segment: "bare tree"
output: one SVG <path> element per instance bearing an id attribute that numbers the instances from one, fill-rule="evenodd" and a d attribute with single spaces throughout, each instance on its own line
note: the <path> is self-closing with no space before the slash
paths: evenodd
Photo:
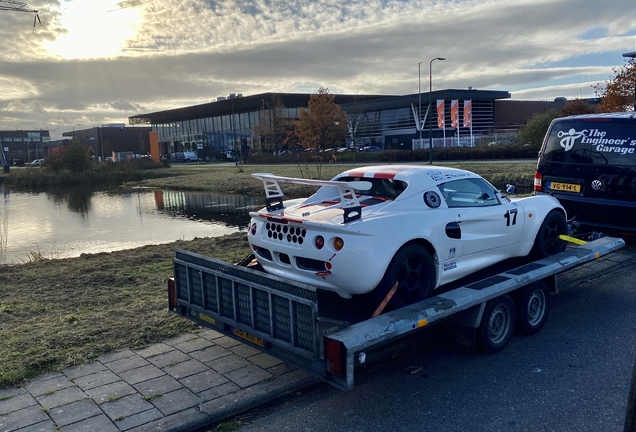
<path id="1" fill-rule="evenodd" d="M 259 124 L 252 129 L 253 133 L 260 136 L 263 151 L 270 153 L 277 153 L 279 149 L 286 145 L 289 145 L 289 136 L 294 134 L 294 119 L 288 117 L 286 108 L 280 96 L 275 94 L 269 101 L 263 101 L 263 107 L 259 112 Z"/>

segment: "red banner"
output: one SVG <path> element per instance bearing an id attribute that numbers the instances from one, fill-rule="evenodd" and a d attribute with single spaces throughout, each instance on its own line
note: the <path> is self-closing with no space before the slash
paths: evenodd
<path id="1" fill-rule="evenodd" d="M 464 105 L 463 122 L 463 126 L 468 128 L 472 127 L 472 101 L 470 100 L 464 100 Z"/>
<path id="2" fill-rule="evenodd" d="M 450 111 L 451 117 L 451 124 L 452 128 L 456 128 L 456 130 L 459 126 L 459 113 L 458 100 L 452 100 L 451 103 L 451 107 Z"/>
<path id="3" fill-rule="evenodd" d="M 445 125 L 445 113 L 444 100 L 442 99 L 438 99 L 437 102 L 437 120 L 438 128 L 443 129 L 444 129 Z"/>

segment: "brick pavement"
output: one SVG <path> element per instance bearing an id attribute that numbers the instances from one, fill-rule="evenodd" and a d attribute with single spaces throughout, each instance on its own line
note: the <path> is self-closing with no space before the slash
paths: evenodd
<path id="1" fill-rule="evenodd" d="M 296 390 L 315 381 L 307 373 L 290 367 L 279 360 L 212 330 L 207 330 L 196 334 L 187 333 L 137 351 L 125 350 L 104 355 L 92 363 L 39 377 L 23 387 L 0 390 L 0 431 L 65 431 L 126 431 L 189 430 L 227 417 L 260 403 Z"/>

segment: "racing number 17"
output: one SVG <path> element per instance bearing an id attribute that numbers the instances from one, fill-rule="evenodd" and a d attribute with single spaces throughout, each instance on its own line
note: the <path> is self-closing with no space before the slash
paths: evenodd
<path id="1" fill-rule="evenodd" d="M 517 224 L 516 223 L 518 210 L 516 209 L 512 209 L 514 210 L 509 210 L 505 213 L 504 217 L 506 220 L 506 225 L 508 226 Z"/>

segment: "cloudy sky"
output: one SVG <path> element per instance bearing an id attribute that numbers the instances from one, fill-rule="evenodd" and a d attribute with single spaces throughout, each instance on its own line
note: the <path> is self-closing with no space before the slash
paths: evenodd
<path id="1" fill-rule="evenodd" d="M 433 88 L 472 88 L 510 91 L 515 100 L 550 100 L 560 96 L 571 98 L 595 96 L 592 86 L 612 77 L 612 68 L 624 64 L 622 53 L 636 50 L 636 5 L 633 0 L 176 0 L 29 0 L 28 6 L 38 10 L 42 24 L 33 28 L 33 13 L 0 10 L 0 130 L 47 129 L 52 134 L 109 123 L 126 123 L 129 116 L 213 101 L 234 92 L 248 95 L 266 92 L 314 93 L 322 85 L 333 93 L 366 94 L 409 94 L 418 92 L 418 62 L 422 62 L 420 77 L 422 91 L 428 91 L 429 60 L 444 56 L 446 60 L 433 63 Z M 0 0 L 0 9 L 8 4 Z"/>

